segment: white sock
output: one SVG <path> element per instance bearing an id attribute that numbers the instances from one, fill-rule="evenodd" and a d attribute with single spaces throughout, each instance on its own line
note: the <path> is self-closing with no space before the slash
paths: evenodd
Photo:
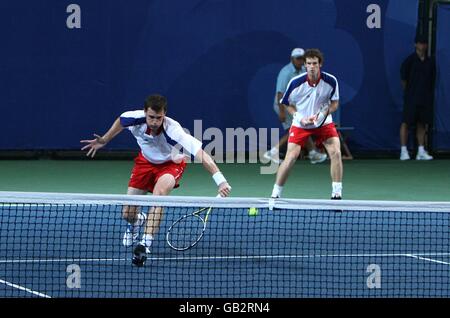
<path id="1" fill-rule="evenodd" d="M 316 150 L 313 149 L 309 151 L 309 155 L 312 156 L 316 155 L 317 151 L 316 153 Z"/>
<path id="2" fill-rule="evenodd" d="M 425 151 L 424 146 L 419 146 L 418 148 L 418 152 L 421 154 L 425 153 Z"/>
<path id="3" fill-rule="evenodd" d="M 342 182 L 332 182 L 332 196 L 342 196 Z"/>
<path id="4" fill-rule="evenodd" d="M 279 186 L 276 184 L 274 184 L 273 191 L 271 197 L 281 197 L 282 189 L 283 191 L 283 186 Z"/>
<path id="5" fill-rule="evenodd" d="M 150 247 L 152 245 L 153 237 L 151 234 L 144 234 L 140 243 L 144 245 L 146 247 Z"/>
<path id="6" fill-rule="evenodd" d="M 276 155 L 280 152 L 279 151 L 277 147 L 273 147 L 269 152 L 270 152 L 270 154 L 275 156 Z"/>
<path id="7" fill-rule="evenodd" d="M 401 146 L 401 152 L 404 153 L 408 152 L 407 147 L 405 146 Z"/>

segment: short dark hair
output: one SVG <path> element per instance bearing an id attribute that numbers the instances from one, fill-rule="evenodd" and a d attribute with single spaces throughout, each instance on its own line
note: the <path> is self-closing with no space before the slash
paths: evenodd
<path id="1" fill-rule="evenodd" d="M 165 114 L 167 111 L 167 100 L 164 96 L 156 94 L 153 95 L 151 95 L 146 98 L 144 106 L 144 110 L 147 111 L 149 107 L 150 108 L 154 111 L 158 113 L 162 110 Z"/>
<path id="2" fill-rule="evenodd" d="M 317 57 L 319 61 L 319 64 L 323 64 L 324 60 L 324 57 L 322 52 L 318 49 L 312 48 L 314 49 L 307 49 L 304 54 L 303 57 L 305 60 L 305 62 L 307 58 L 312 58 Z"/>
<path id="3" fill-rule="evenodd" d="M 417 34 L 415 38 L 415 43 L 421 43 L 428 44 L 428 37 L 424 34 Z"/>

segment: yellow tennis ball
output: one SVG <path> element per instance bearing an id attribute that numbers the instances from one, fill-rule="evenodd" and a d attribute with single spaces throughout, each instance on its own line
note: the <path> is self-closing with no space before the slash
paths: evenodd
<path id="1" fill-rule="evenodd" d="M 248 209 L 248 213 L 250 216 L 254 216 L 258 215 L 258 209 L 254 207 L 252 207 Z"/>

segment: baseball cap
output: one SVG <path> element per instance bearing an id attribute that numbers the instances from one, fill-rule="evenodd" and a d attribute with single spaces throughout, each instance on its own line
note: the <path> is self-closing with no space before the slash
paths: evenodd
<path id="1" fill-rule="evenodd" d="M 305 53 L 305 51 L 301 48 L 297 48 L 293 49 L 291 53 L 291 57 L 295 57 L 294 58 L 303 56 Z"/>

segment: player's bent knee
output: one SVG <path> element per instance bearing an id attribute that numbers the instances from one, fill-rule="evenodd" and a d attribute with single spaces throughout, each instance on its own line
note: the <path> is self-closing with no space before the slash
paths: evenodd
<path id="1" fill-rule="evenodd" d="M 341 152 L 339 148 L 335 148 L 330 151 L 329 150 L 329 154 L 330 160 L 341 160 Z"/>
<path id="2" fill-rule="evenodd" d="M 288 151 L 285 157 L 285 161 L 291 162 L 295 162 L 300 154 L 300 150 L 295 149 L 293 150 L 288 150 Z"/>
<path id="3" fill-rule="evenodd" d="M 153 195 L 168 195 L 176 185 L 176 181 L 174 176 L 170 174 L 164 174 L 158 181 L 155 186 L 153 191 Z"/>
<path id="4" fill-rule="evenodd" d="M 175 184 L 170 184 L 165 186 L 155 187 L 154 192 L 153 190 L 153 195 L 161 196 L 168 195 L 169 195 L 172 190 L 173 189 Z"/>
<path id="5" fill-rule="evenodd" d="M 168 195 L 170 193 L 171 189 L 170 190 L 168 189 L 157 189 L 159 190 L 154 190 L 153 193 L 153 195 L 161 196 Z"/>
<path id="6" fill-rule="evenodd" d="M 298 156 L 299 155 L 293 154 L 288 154 L 287 156 L 286 154 L 285 161 L 286 161 L 290 162 L 288 163 L 295 162 Z"/>

